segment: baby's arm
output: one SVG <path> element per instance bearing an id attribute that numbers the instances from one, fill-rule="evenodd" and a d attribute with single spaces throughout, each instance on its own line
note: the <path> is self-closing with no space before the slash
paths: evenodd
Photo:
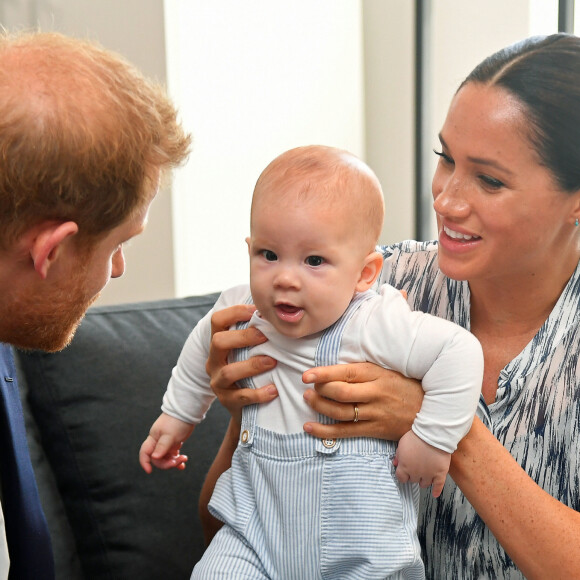
<path id="1" fill-rule="evenodd" d="M 438 497 L 443 489 L 450 464 L 451 454 L 430 445 L 421 439 L 412 431 L 408 431 L 399 441 L 394 462 L 396 469 L 396 477 L 402 483 L 410 482 L 419 483 L 420 487 L 425 488 L 432 485 L 432 497 Z"/>
<path id="2" fill-rule="evenodd" d="M 385 286 L 381 288 L 382 302 L 379 307 L 369 311 L 368 318 L 362 326 L 361 342 L 365 359 L 401 372 L 407 376 L 421 380 L 425 394 L 421 408 L 412 426 L 412 434 L 405 434 L 399 443 L 397 477 L 415 482 L 431 479 L 434 483 L 434 495 L 438 495 L 450 462 L 450 455 L 471 426 L 481 391 L 483 371 L 483 355 L 481 346 L 475 337 L 466 330 L 446 320 L 420 312 L 412 312 L 406 302 L 394 288 Z"/>
<path id="3" fill-rule="evenodd" d="M 173 468 L 184 469 L 188 457 L 180 453 L 181 446 L 193 431 L 195 426 L 170 416 L 163 412 L 154 423 L 147 438 L 142 445 L 139 454 L 139 462 L 146 473 L 151 473 L 154 466 L 160 469 L 168 469 Z"/>
<path id="4" fill-rule="evenodd" d="M 180 454 L 181 446 L 193 432 L 194 428 L 204 417 L 215 397 L 210 387 L 205 367 L 211 339 L 211 314 L 217 309 L 244 302 L 250 294 L 247 286 L 238 286 L 222 293 L 215 305 L 197 324 L 187 338 L 171 376 L 162 404 L 162 413 L 152 426 L 148 436 L 140 448 L 139 457 L 140 464 L 147 473 L 151 473 L 154 467 L 161 469 L 179 468 L 184 470 L 187 456 Z"/>

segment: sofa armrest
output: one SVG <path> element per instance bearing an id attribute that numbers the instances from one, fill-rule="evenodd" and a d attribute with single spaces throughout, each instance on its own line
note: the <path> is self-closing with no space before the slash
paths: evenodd
<path id="1" fill-rule="evenodd" d="M 219 404 L 213 405 L 207 417 L 184 448 L 190 459 L 185 471 L 156 471 L 148 477 L 138 464 L 138 450 L 160 410 L 161 400 L 169 377 L 186 337 L 199 319 L 211 308 L 218 295 L 214 294 L 206 296 L 89 309 L 70 346 L 60 353 L 18 352 L 19 364 L 28 387 L 27 399 L 75 540 L 79 559 L 85 576 L 92 579 L 109 578 L 188 578 L 195 563 L 203 553 L 204 543 L 197 512 L 198 495 L 206 473 L 219 446 L 229 418 L 227 413 Z M 72 555 L 59 553 L 55 542 L 56 559 L 70 559 Z M 47 479 L 39 465 L 38 479 Z M 47 515 L 50 519 L 55 505 L 51 505 Z M 54 530 L 57 524 L 48 522 Z"/>

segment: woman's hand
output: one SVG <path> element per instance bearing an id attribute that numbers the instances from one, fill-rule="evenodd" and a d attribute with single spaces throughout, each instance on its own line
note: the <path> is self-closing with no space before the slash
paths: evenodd
<path id="1" fill-rule="evenodd" d="M 229 330 L 230 327 L 238 322 L 249 320 L 255 310 L 255 306 L 247 305 L 238 305 L 215 312 L 212 317 L 212 338 L 209 355 L 206 365 L 206 371 L 210 378 L 210 385 L 222 405 L 227 408 L 235 422 L 239 425 L 241 421 L 241 413 L 244 406 L 251 404 L 268 402 L 277 397 L 277 391 L 274 385 L 270 385 L 257 389 L 239 389 L 235 381 L 248 377 L 257 375 L 273 368 L 277 362 L 268 356 L 256 356 L 242 362 L 228 363 L 227 359 L 229 353 L 232 349 L 258 345 L 266 341 L 265 336 L 253 327 L 242 330 Z"/>
<path id="2" fill-rule="evenodd" d="M 370 363 L 355 363 L 323 367 L 317 367 L 304 373 L 303 378 L 304 383 L 315 383 L 314 389 L 308 389 L 303 396 L 314 410 L 340 422 L 330 425 L 309 422 L 304 425 L 305 431 L 319 438 L 371 437 L 390 440 L 398 440 L 409 430 L 422 402 L 423 392 L 420 382 L 405 377 L 398 373 Z M 358 409 L 358 421 L 354 423 L 355 415 L 355 404 Z"/>

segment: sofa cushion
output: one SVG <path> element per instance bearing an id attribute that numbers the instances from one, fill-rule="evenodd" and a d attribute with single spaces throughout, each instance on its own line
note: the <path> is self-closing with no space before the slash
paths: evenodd
<path id="1" fill-rule="evenodd" d="M 138 451 L 152 423 L 159 414 L 161 401 L 169 377 L 186 337 L 198 320 L 212 307 L 217 295 L 145 303 L 91 308 L 87 314 L 70 346 L 60 353 L 19 353 L 20 364 L 28 385 L 28 402 L 39 429 L 42 443 L 52 467 L 76 541 L 80 561 L 87 579 L 116 578 L 131 579 L 188 578 L 194 564 L 202 554 L 204 547 L 197 511 L 199 490 L 227 426 L 228 414 L 216 403 L 183 449 L 190 457 L 185 471 L 155 471 L 150 476 L 144 473 L 138 463 Z"/>

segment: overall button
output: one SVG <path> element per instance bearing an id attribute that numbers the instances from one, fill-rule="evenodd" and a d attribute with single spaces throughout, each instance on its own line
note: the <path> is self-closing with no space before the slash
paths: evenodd
<path id="1" fill-rule="evenodd" d="M 333 448 L 336 444 L 336 440 L 334 439 L 322 439 L 322 443 L 324 446 L 324 447 L 329 449 Z"/>
<path id="2" fill-rule="evenodd" d="M 248 430 L 244 430 L 241 434 L 241 442 L 243 443 L 247 443 L 249 439 L 249 435 L 250 435 Z"/>

